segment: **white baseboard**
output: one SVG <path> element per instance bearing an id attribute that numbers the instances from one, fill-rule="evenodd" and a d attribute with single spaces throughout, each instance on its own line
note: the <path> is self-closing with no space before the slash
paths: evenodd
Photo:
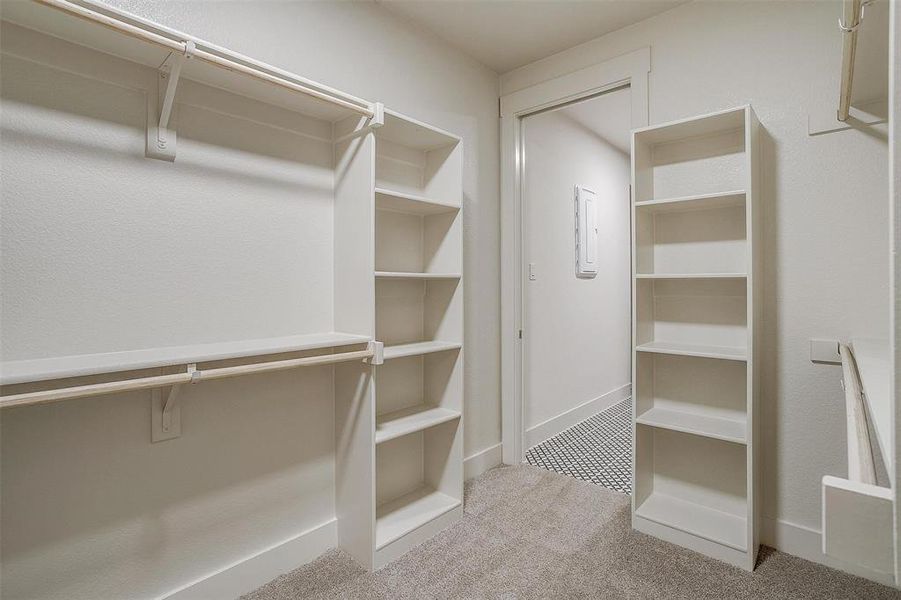
<path id="1" fill-rule="evenodd" d="M 893 575 L 879 572 L 832 558 L 822 553 L 822 537 L 820 531 L 784 521 L 765 517 L 761 521 L 761 543 L 792 555 L 886 585 L 895 587 Z"/>
<path id="2" fill-rule="evenodd" d="M 337 519 L 331 520 L 280 543 L 162 596 L 158 600 L 220 600 L 233 599 L 254 590 L 282 574 L 288 572 L 313 560 L 328 550 L 337 546 Z"/>
<path id="3" fill-rule="evenodd" d="M 611 406 L 616 403 L 629 397 L 631 393 L 631 384 L 627 383 L 596 398 L 588 401 L 557 416 L 547 420 L 526 430 L 524 438 L 526 450 L 558 434 L 572 426 Z"/>
<path id="4" fill-rule="evenodd" d="M 502 444 L 498 443 L 474 454 L 464 459 L 464 479 L 469 480 L 502 463 Z"/>

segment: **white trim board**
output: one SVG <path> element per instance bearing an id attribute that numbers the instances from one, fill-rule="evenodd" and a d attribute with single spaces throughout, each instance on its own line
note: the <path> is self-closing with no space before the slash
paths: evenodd
<path id="1" fill-rule="evenodd" d="M 631 393 L 631 382 L 623 385 L 534 426 L 525 431 L 525 449 L 528 449 L 554 436 L 605 409 L 629 397 Z"/>
<path id="2" fill-rule="evenodd" d="M 523 118 L 536 112 L 626 86 L 630 88 L 632 128 L 646 127 L 649 122 L 648 75 L 651 69 L 649 46 L 570 73 L 529 86 L 501 97 L 501 392 L 503 461 L 507 464 L 520 464 L 525 454 L 522 397 L 522 340 L 519 335 L 522 324 L 521 256 L 522 252 L 522 213 L 521 208 L 522 144 L 521 127 Z"/>
<path id="3" fill-rule="evenodd" d="M 760 544 L 775 548 L 780 551 L 806 560 L 839 570 L 885 585 L 894 587 L 894 579 L 893 574 L 881 573 L 835 559 L 822 553 L 822 537 L 821 532 L 811 528 L 767 517 L 763 517 L 760 522 Z"/>
<path id="4" fill-rule="evenodd" d="M 478 476 L 491 469 L 502 464 L 502 444 L 499 443 L 475 453 L 464 459 L 464 480 L 468 480 Z"/>
<path id="5" fill-rule="evenodd" d="M 314 560 L 328 550 L 337 546 L 337 518 L 329 521 L 306 531 L 197 580 L 161 596 L 156 600 L 223 600 L 239 597 L 254 590 L 279 576 Z"/>

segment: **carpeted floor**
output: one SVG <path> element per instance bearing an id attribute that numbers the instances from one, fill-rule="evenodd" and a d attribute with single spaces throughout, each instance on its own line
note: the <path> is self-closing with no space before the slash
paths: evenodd
<path id="1" fill-rule="evenodd" d="M 751 599 L 760 600 L 841 599 L 876 600 L 901 597 L 895 590 L 768 549 L 763 549 L 757 570 L 751 574 L 630 530 L 629 496 L 535 467 L 523 465 L 494 469 L 467 483 L 464 520 L 372 575 L 358 567 L 347 554 L 335 550 L 245 596 L 243 600 L 282 600 L 306 598 L 375 598 L 421 600 L 436 598 L 496 599 L 567 599 L 571 598 L 620 599 Z"/>

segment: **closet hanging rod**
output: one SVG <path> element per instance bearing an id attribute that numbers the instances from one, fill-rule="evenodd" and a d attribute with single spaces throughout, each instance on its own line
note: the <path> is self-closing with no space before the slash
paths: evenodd
<path id="1" fill-rule="evenodd" d="M 371 364 L 381 364 L 382 346 L 380 342 L 370 342 L 366 350 L 301 358 L 265 362 L 226 367 L 198 370 L 189 368 L 186 372 L 180 373 L 122 380 L 117 381 L 11 395 L 0 397 L 0 409 L 62 401 L 130 391 L 182 385 L 202 381 L 285 370 L 301 367 L 326 365 L 361 360 L 371 359 Z"/>
<path id="2" fill-rule="evenodd" d="M 184 55 L 190 41 L 196 45 L 192 57 L 223 69 L 244 74 L 257 79 L 343 107 L 371 119 L 377 112 L 373 104 L 331 88 L 231 51 L 171 30 L 171 35 L 177 35 L 185 40 L 174 39 L 128 22 L 115 16 L 108 15 L 67 0 L 33 0 L 37 3 L 95 23 L 129 36 Z"/>
<path id="3" fill-rule="evenodd" d="M 876 0 L 845 0 L 843 4 L 843 18 L 839 20 L 838 24 L 843 37 L 842 50 L 842 63 L 839 105 L 837 113 L 837 119 L 842 122 L 846 122 L 850 115 L 852 89 L 859 28 L 864 18 L 866 7 Z"/>

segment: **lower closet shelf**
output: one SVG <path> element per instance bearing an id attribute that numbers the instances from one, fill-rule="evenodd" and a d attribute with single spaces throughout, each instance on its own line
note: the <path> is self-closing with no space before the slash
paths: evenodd
<path id="1" fill-rule="evenodd" d="M 742 552 L 747 551 L 747 523 L 745 518 L 661 493 L 653 493 L 635 509 L 635 514 L 640 517 L 659 524 L 679 530 Z"/>
<path id="2" fill-rule="evenodd" d="M 429 486 L 423 486 L 414 491 L 377 507 L 376 524 L 376 549 L 380 549 L 419 527 L 458 507 L 462 502 Z"/>
<path id="3" fill-rule="evenodd" d="M 460 418 L 461 412 L 425 404 L 421 404 L 416 406 L 381 415 L 377 419 L 376 426 L 375 443 L 377 444 L 432 427 L 440 424 Z"/>
<path id="4" fill-rule="evenodd" d="M 386 346 L 384 349 L 384 360 L 412 356 L 422 355 L 431 353 L 458 349 L 462 347 L 462 344 L 454 342 L 434 341 L 428 341 Z"/>
<path id="5" fill-rule="evenodd" d="M 640 424 L 708 437 L 725 441 L 742 444 L 746 444 L 746 425 L 744 421 L 728 419 L 716 416 L 710 416 L 689 412 L 653 407 L 636 416 L 636 422 Z"/>
<path id="6" fill-rule="evenodd" d="M 746 348 L 675 342 L 654 341 L 638 345 L 634 348 L 638 352 L 647 352 L 720 359 L 742 361 L 747 361 L 747 352 Z"/>

